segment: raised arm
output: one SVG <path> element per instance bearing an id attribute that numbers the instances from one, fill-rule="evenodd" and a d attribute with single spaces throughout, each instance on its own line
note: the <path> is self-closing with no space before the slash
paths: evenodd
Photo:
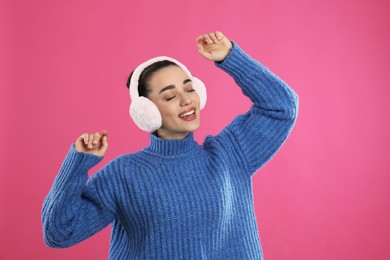
<path id="1" fill-rule="evenodd" d="M 86 239 L 105 227 L 114 220 L 115 212 L 115 208 L 109 191 L 113 189 L 109 176 L 114 166 L 115 162 L 111 162 L 88 180 L 88 170 L 101 161 L 104 152 L 107 148 L 107 136 L 103 139 L 99 137 L 104 135 L 98 134 L 99 138 L 85 134 L 78 139 L 75 144 L 72 145 L 48 194 L 44 201 L 41 215 L 44 238 L 45 243 L 49 246 L 59 248 L 68 247 Z M 106 193 L 101 191 L 106 189 Z"/>
<path id="2" fill-rule="evenodd" d="M 208 136 L 205 141 L 205 145 L 220 146 L 232 160 L 239 164 L 249 174 L 253 174 L 262 166 L 273 157 L 276 152 L 286 140 L 296 121 L 298 109 L 298 95 L 282 80 L 262 64 L 252 58 L 243 51 L 235 42 L 231 41 L 232 48 L 228 55 L 221 61 L 215 61 L 216 66 L 220 68 L 232 76 L 237 84 L 241 87 L 243 94 L 249 97 L 253 104 L 248 112 L 237 117 L 215 137 Z"/>

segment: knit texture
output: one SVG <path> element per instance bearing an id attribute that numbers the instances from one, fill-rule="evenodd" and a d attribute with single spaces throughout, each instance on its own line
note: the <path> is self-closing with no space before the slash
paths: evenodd
<path id="1" fill-rule="evenodd" d="M 42 212 L 42 221 L 45 243 L 52 247 L 68 247 L 86 239 L 111 223 L 112 225 L 109 259 L 264 259 L 255 216 L 252 189 L 252 175 L 272 158 L 285 141 L 296 121 L 298 106 L 298 96 L 288 85 L 262 64 L 248 56 L 234 41 L 233 49 L 224 61 L 215 65 L 230 74 L 241 88 L 243 93 L 250 98 L 253 104 L 247 113 L 239 115 L 216 136 L 208 135 L 201 146 L 194 139 L 194 134 L 190 133 L 186 138 L 179 140 L 168 140 L 160 138 L 150 133 L 150 144 L 138 152 L 122 155 L 111 161 L 88 179 L 88 170 L 99 162 L 102 158 L 76 151 L 72 144 L 51 189 L 44 202 Z"/>

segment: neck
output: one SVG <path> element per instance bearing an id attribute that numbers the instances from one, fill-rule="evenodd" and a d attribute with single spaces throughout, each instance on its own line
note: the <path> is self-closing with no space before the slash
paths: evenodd
<path id="1" fill-rule="evenodd" d="M 191 132 L 179 132 L 175 133 L 163 131 L 161 128 L 152 133 L 156 136 L 163 139 L 172 140 L 178 140 L 186 138 Z"/>
<path id="2" fill-rule="evenodd" d="M 189 132 L 185 138 L 181 139 L 166 139 L 158 137 L 155 133 L 150 133 L 150 144 L 145 150 L 152 153 L 157 154 L 164 156 L 176 156 L 186 154 L 190 152 L 198 145 L 194 140 L 193 132 Z"/>

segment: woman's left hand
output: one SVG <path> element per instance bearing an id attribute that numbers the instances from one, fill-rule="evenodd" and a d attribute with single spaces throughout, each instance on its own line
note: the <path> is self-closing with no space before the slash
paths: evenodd
<path id="1" fill-rule="evenodd" d="M 218 31 L 216 32 L 197 36 L 197 44 L 199 53 L 205 58 L 211 61 L 221 62 L 227 57 L 230 52 L 232 48 L 232 44 L 230 40 L 220 32 Z"/>

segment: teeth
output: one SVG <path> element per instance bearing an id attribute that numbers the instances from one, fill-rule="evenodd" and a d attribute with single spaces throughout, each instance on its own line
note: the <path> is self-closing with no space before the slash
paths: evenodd
<path id="1" fill-rule="evenodd" d="M 184 114 L 180 115 L 180 117 L 184 117 L 189 116 L 195 113 L 195 110 L 193 110 Z"/>

